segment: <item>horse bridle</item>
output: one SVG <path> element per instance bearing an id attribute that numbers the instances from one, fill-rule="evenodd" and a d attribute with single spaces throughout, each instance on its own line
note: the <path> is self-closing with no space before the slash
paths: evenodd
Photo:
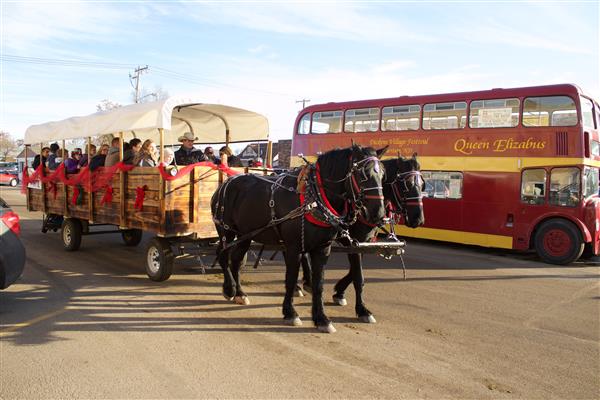
<path id="1" fill-rule="evenodd" d="M 375 163 L 375 169 L 378 173 L 378 168 L 385 168 L 377 156 L 370 156 L 358 161 L 351 160 L 351 166 L 347 174 L 341 180 L 328 180 L 329 182 L 336 183 L 344 183 L 349 189 L 350 196 L 346 196 L 346 200 L 350 203 L 353 213 L 352 217 L 347 223 L 350 225 L 357 221 L 358 214 L 356 210 L 363 212 L 361 213 L 366 213 L 366 208 L 363 203 L 364 200 L 384 200 L 383 190 L 383 186 L 361 187 L 358 182 L 364 182 L 368 180 L 366 172 L 365 173 L 366 164 L 371 161 Z M 365 194 L 370 191 L 377 191 L 377 194 L 373 195 Z M 361 173 L 364 179 L 356 178 L 357 173 Z"/>
<path id="2" fill-rule="evenodd" d="M 418 180 L 423 180 L 421 172 L 416 170 L 404 172 L 398 172 L 392 182 L 386 184 L 391 185 L 392 193 L 394 197 L 395 205 L 406 218 L 406 206 L 422 206 L 422 196 L 417 196 L 407 197 L 408 192 L 412 189 L 406 183 L 412 178 L 416 179 L 414 185 L 416 188 L 419 184 Z M 403 187 L 403 189 L 400 188 L 400 183 Z"/>

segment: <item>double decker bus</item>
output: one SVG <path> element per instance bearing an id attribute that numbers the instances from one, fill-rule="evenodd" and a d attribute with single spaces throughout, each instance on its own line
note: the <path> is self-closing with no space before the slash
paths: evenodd
<path id="1" fill-rule="evenodd" d="M 600 250 L 600 229 L 599 225 L 600 109 L 597 102 L 574 84 L 542 86 L 366 100 L 313 105 L 302 110 L 295 121 L 292 154 L 301 153 L 312 160 L 321 152 L 350 143 L 351 139 L 361 144 L 376 147 L 390 146 L 387 157 L 418 155 L 426 185 L 423 198 L 426 221 L 424 227 L 415 229 L 397 226 L 397 233 L 404 236 L 499 248 L 523 250 L 534 249 L 543 261 L 554 264 L 569 264 L 583 255 L 598 255 Z"/>

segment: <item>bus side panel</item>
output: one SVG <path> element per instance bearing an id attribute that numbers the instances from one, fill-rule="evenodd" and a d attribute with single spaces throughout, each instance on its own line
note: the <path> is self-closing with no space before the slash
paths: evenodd
<path id="1" fill-rule="evenodd" d="M 473 232 L 513 237 L 512 223 L 515 217 L 515 204 L 518 200 L 519 186 L 519 174 L 504 172 L 464 172 L 463 200 L 463 230 Z"/>

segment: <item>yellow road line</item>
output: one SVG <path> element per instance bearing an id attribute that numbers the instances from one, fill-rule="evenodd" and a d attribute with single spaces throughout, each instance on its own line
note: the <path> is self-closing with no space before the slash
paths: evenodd
<path id="1" fill-rule="evenodd" d="M 22 328 L 28 327 L 42 321 L 53 317 L 69 311 L 68 307 L 63 309 L 58 310 L 45 314 L 24 322 L 13 325 L 0 331 L 0 338 L 14 332 Z"/>

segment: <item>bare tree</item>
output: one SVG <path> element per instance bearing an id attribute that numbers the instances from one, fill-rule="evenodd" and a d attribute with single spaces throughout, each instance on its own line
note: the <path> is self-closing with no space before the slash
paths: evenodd
<path id="1" fill-rule="evenodd" d="M 141 89 L 140 94 L 139 103 L 151 102 L 165 99 L 169 97 L 169 93 L 160 86 L 155 86 L 154 90 L 151 91 L 147 89 Z M 131 96 L 132 102 L 135 102 L 135 91 L 132 91 Z"/>
<path id="2" fill-rule="evenodd" d="M 105 111 L 121 107 L 122 105 L 116 102 L 107 99 L 103 99 L 100 103 L 96 105 L 97 112 L 98 111 Z"/>
<path id="3" fill-rule="evenodd" d="M 0 160 L 6 160 L 7 156 L 14 150 L 18 147 L 17 145 L 17 141 L 12 137 L 10 133 L 4 131 L 0 131 Z"/>

